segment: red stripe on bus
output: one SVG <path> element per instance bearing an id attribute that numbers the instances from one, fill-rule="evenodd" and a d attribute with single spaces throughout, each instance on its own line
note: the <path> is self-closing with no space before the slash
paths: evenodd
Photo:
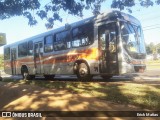
<path id="1" fill-rule="evenodd" d="M 42 57 L 44 56 L 42 56 L 40 61 L 38 60 L 36 61 L 36 65 L 38 65 L 42 63 L 43 64 L 51 64 L 62 63 L 73 62 L 79 59 L 92 60 L 98 60 L 98 49 L 96 48 L 90 48 L 92 49 L 82 50 L 78 50 L 69 52 L 66 54 L 61 56 L 55 57 L 57 55 L 61 55 L 59 54 L 55 54 Z M 18 59 L 15 61 L 16 67 L 21 67 L 23 65 L 34 66 L 35 63 L 34 58 L 35 57 L 26 58 L 28 57 L 24 58 L 23 58 L 19 60 Z M 11 62 L 9 61 L 5 62 L 7 61 L 4 62 L 5 67 L 9 67 L 11 66 Z M 49 58 L 50 57 L 54 57 L 49 59 L 46 58 Z M 38 59 L 40 58 L 35 58 Z M 44 59 L 48 59 L 46 60 Z"/>

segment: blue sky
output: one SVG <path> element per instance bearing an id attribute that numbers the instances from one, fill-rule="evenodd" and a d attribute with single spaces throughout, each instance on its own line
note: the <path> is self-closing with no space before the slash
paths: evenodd
<path id="1" fill-rule="evenodd" d="M 45 27 L 45 21 L 38 19 L 38 23 L 37 25 L 32 27 L 28 25 L 28 21 L 26 18 L 22 17 L 14 17 L 9 19 L 1 21 L 0 22 L 0 32 L 5 33 L 6 33 L 7 39 L 7 44 L 8 44 L 25 39 L 26 38 L 31 37 L 38 34 L 48 31 Z M 147 43 L 154 42 L 156 45 L 156 43 L 160 43 L 159 38 L 160 40 L 160 5 L 154 5 L 154 7 L 144 8 L 139 6 L 132 8 L 133 12 L 131 15 L 132 15 L 139 19 L 142 25 L 144 32 L 144 36 L 146 44 Z M 82 18 L 71 16 L 72 15 L 68 15 L 65 13 L 60 14 L 63 16 L 63 21 L 62 23 L 56 22 L 54 28 L 56 28 L 62 26 L 66 23 L 70 23 L 81 20 Z M 111 2 L 107 0 L 106 1 L 102 6 L 101 12 L 105 12 L 106 10 L 110 9 L 110 6 Z M 92 16 L 92 15 L 91 11 L 86 11 L 84 12 L 84 16 L 83 18 L 85 18 Z M 0 50 L 0 54 L 4 53 L 3 52 L 3 47 L 1 47 Z M 124 11 L 122 12 L 126 12 L 128 11 Z"/>

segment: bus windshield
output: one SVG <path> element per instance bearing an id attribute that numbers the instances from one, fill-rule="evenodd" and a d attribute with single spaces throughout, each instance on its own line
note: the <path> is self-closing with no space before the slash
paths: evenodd
<path id="1" fill-rule="evenodd" d="M 121 33 L 123 46 L 125 50 L 131 57 L 136 59 L 140 58 L 141 59 L 145 58 L 145 54 L 146 52 L 144 42 L 143 34 L 140 26 L 137 26 L 132 24 L 128 22 L 122 22 L 121 25 Z"/>

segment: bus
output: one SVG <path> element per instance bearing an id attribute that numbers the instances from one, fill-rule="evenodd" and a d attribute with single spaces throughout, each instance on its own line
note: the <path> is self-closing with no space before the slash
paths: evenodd
<path id="1" fill-rule="evenodd" d="M 4 69 L 7 74 L 16 75 L 22 75 L 24 79 L 33 79 L 37 75 L 43 75 L 47 79 L 53 79 L 57 75 L 76 75 L 79 80 L 91 80 L 93 76 L 100 76 L 106 80 L 110 78 L 115 75 L 121 75 L 123 74 L 144 71 L 146 67 L 145 63 L 146 53 L 144 40 L 143 33 L 140 22 L 134 17 L 130 15 L 116 10 L 112 10 L 74 23 L 70 24 L 66 24 L 65 26 L 52 30 L 46 32 L 9 45 L 4 46 Z"/>

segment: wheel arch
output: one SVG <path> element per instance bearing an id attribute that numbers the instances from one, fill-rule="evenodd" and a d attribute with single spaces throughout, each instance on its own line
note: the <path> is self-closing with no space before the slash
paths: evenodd
<path id="1" fill-rule="evenodd" d="M 23 69 L 27 69 L 28 70 L 28 69 L 27 65 L 22 65 L 21 68 L 21 74 Z M 28 71 L 28 72 L 29 72 L 30 71 Z"/>

